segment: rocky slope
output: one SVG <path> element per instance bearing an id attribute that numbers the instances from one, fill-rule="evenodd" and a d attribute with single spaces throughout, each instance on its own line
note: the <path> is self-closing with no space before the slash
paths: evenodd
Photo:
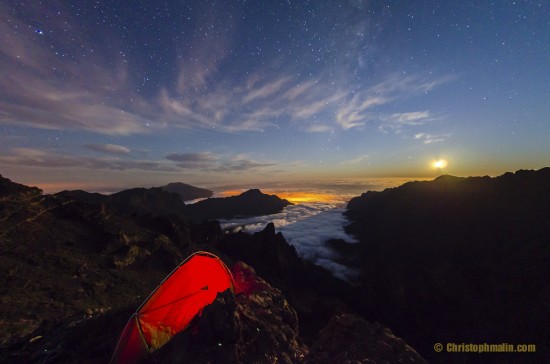
<path id="1" fill-rule="evenodd" d="M 463 178 L 444 176 L 428 182 L 413 182 L 381 192 L 368 192 L 349 201 L 347 213 L 352 222 L 347 231 L 358 236 L 361 242 L 354 253 L 359 255 L 364 267 L 358 297 L 362 303 L 362 312 L 369 318 L 376 318 L 394 329 L 430 360 L 472 360 L 457 354 L 434 354 L 433 345 L 437 342 L 450 342 L 531 343 L 538 344 L 539 356 L 549 358 L 545 343 L 550 342 L 547 328 L 550 324 L 550 289 L 547 283 L 550 275 L 550 167 L 536 171 L 519 171 L 494 178 L 484 177 Z M 512 358 L 509 354 L 492 360 L 505 360 Z M 524 355 L 521 360 L 530 360 Z"/>
<path id="2" fill-rule="evenodd" d="M 3 188 L 0 196 L 0 276 L 2 293 L 0 315 L 0 341 L 5 342 L 15 335 L 20 335 L 33 331 L 45 320 L 52 320 L 68 316 L 82 316 L 139 303 L 139 298 L 148 294 L 173 267 L 191 252 L 203 247 L 205 243 L 222 237 L 218 224 L 192 225 L 175 215 L 132 217 L 63 195 L 53 196 L 40 194 L 38 189 L 18 190 L 14 188 Z M 11 184 L 3 178 L 3 184 Z"/>
<path id="3" fill-rule="evenodd" d="M 402 357 L 407 362 L 424 362 L 419 355 L 381 326 L 367 323 L 344 301 L 351 288 L 318 267 L 314 268 L 302 262 L 280 234 L 275 234 L 272 224 L 253 236 L 242 234 L 224 236 L 217 222 L 193 224 L 174 214 L 126 214 L 74 195 L 42 195 L 38 189 L 18 185 L 0 177 L 0 286 L 2 290 L 0 316 L 0 362 L 19 363 L 35 362 L 42 363 L 72 362 L 87 363 L 108 362 L 120 333 L 130 315 L 165 276 L 184 258 L 194 251 L 205 250 L 217 254 L 230 266 L 234 266 L 235 280 L 240 283 L 245 276 L 247 284 L 241 284 L 237 296 L 223 294 L 196 322 L 197 328 L 180 334 L 150 359 L 175 363 L 183 357 L 196 362 L 301 362 L 322 363 L 335 355 L 344 362 L 359 361 L 392 362 Z M 323 344 L 327 339 L 341 342 L 343 346 L 329 347 Z M 349 327 L 357 327 L 360 333 L 348 339 Z M 359 350 L 364 343 L 372 343 L 372 350 Z M 267 280 L 257 277 L 252 266 Z M 335 292 L 341 292 L 343 299 L 334 296 Z M 341 327 L 334 336 L 332 327 Z"/>

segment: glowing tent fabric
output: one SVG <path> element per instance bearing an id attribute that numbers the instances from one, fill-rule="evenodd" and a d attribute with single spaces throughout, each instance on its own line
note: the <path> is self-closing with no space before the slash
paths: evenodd
<path id="1" fill-rule="evenodd" d="M 218 293 L 229 289 L 233 290 L 233 280 L 230 272 L 223 262 L 215 255 L 205 252 L 196 252 L 177 267 L 153 292 L 137 311 L 133 314 L 122 333 L 110 363 L 131 363 L 136 362 L 166 343 L 177 333 L 185 329 L 194 317 L 201 312 L 204 307 L 212 303 Z"/>

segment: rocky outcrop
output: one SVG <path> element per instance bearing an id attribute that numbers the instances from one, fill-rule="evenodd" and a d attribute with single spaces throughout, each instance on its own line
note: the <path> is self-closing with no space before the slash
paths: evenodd
<path id="1" fill-rule="evenodd" d="M 202 198 L 208 198 L 212 196 L 213 192 L 209 190 L 197 187 L 183 183 L 179 182 L 173 182 L 159 188 L 169 192 L 177 193 L 180 197 L 183 202 Z"/>
<path id="2" fill-rule="evenodd" d="M 0 313 L 0 343 L 6 343 L 12 338 L 32 332 L 44 322 L 72 316 L 84 315 L 88 311 L 109 307 L 119 309 L 131 303 L 136 305 L 179 263 L 192 252 L 207 248 L 223 235 L 218 224 L 214 222 L 204 226 L 191 224 L 174 215 L 150 216 L 131 216 L 75 199 L 68 195 L 37 195 L 32 188 L 31 194 L 24 198 L 14 199 L 12 192 L 10 199 L 0 200 L 0 290 L 2 309 Z M 9 186 L 11 192 L 17 189 Z"/>
<path id="3" fill-rule="evenodd" d="M 276 233 L 275 228 L 273 223 L 269 223 L 263 230 L 252 235 L 241 232 L 230 234 L 216 244 L 218 249 L 237 260 L 245 262 L 257 268 L 261 275 L 270 279 L 272 283 L 279 284 L 292 281 L 296 283 L 305 279 L 305 266 L 292 245 L 288 244 L 281 233 Z"/>
<path id="4" fill-rule="evenodd" d="M 330 321 L 319 333 L 311 350 L 307 363 L 327 364 L 336 363 L 413 363 L 427 363 L 424 359 L 412 348 L 401 339 L 397 337 L 387 328 L 378 323 L 370 323 L 359 316 L 352 314 L 334 315 Z"/>
<path id="5" fill-rule="evenodd" d="M 355 302 L 355 293 L 352 286 L 336 278 L 329 272 L 318 266 L 304 262 L 298 256 L 295 248 L 286 241 L 281 233 L 276 233 L 273 223 L 269 223 L 263 230 L 252 235 L 246 234 L 241 232 L 227 235 L 215 245 L 217 249 L 232 259 L 245 262 L 255 268 L 259 275 L 272 285 L 282 290 L 298 313 L 302 328 L 301 332 L 304 338 L 309 341 L 329 320 L 333 315 L 352 311 L 350 304 Z"/>
<path id="6" fill-rule="evenodd" d="M 241 216 L 257 216 L 273 214 L 280 212 L 285 207 L 292 204 L 288 201 L 280 198 L 275 195 L 271 195 L 263 194 L 259 189 L 252 189 L 237 196 L 233 196 L 224 198 L 212 198 L 201 201 L 191 205 L 187 205 L 185 209 L 185 213 L 188 218 L 194 221 L 199 221 L 221 219 L 229 219 Z"/>

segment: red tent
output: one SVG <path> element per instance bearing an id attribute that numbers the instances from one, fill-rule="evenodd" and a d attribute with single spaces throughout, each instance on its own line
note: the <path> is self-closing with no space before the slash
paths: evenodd
<path id="1" fill-rule="evenodd" d="M 197 252 L 190 256 L 170 273 L 151 294 L 129 320 L 122 333 L 110 363 L 132 363 L 137 362 L 150 353 L 159 348 L 167 342 L 177 333 L 185 329 L 194 317 L 201 312 L 203 308 L 214 301 L 218 293 L 230 289 L 234 291 L 231 273 L 222 261 L 215 255 L 205 252 Z"/>

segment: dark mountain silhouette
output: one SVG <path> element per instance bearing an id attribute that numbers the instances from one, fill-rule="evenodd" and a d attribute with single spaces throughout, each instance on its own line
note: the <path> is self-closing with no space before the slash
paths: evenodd
<path id="1" fill-rule="evenodd" d="M 151 215 L 174 214 L 179 215 L 183 214 L 185 206 L 178 194 L 166 191 L 160 188 L 134 188 L 125 190 L 109 195 L 104 195 L 97 193 L 89 193 L 81 190 L 69 191 L 63 191 L 56 194 L 56 196 L 70 198 L 93 205 L 101 205 L 104 210 L 117 212 L 121 214 L 130 215 Z"/>
<path id="2" fill-rule="evenodd" d="M 457 354 L 437 354 L 432 350 L 435 342 L 536 343 L 540 355 L 548 355 L 547 344 L 550 340 L 547 329 L 550 325 L 550 285 L 550 167 L 538 171 L 524 170 L 495 177 L 474 177 L 464 178 L 445 176 L 426 182 L 412 182 L 381 192 L 368 192 L 351 200 L 348 205 L 347 215 L 352 222 L 346 229 L 360 239 L 358 254 L 364 266 L 358 297 L 363 305 L 362 311 L 368 319 L 376 319 L 393 328 L 429 359 L 445 361 L 483 360 Z M 497 360 L 513 358 L 508 353 Z M 523 360 L 529 360 L 529 356 L 522 355 Z"/>
<path id="3" fill-rule="evenodd" d="M 240 216 L 257 216 L 273 214 L 281 212 L 284 207 L 293 204 L 288 201 L 280 198 L 275 195 L 271 195 L 263 194 L 259 189 L 251 189 L 237 196 L 222 198 L 212 198 L 201 201 L 191 205 L 187 205 L 185 209 L 185 213 L 187 217 L 194 221 L 212 220 L 219 219 L 228 219 Z"/>
<path id="4" fill-rule="evenodd" d="M 239 216 L 257 216 L 273 214 L 279 212 L 291 203 L 274 195 L 263 194 L 260 190 L 255 189 L 244 192 L 240 195 L 224 198 L 210 198 L 186 206 L 178 193 L 167 191 L 161 188 L 133 188 L 109 195 L 104 195 L 97 193 L 90 193 L 79 190 L 58 192 L 55 196 L 74 199 L 92 205 L 101 206 L 106 211 L 112 211 L 127 215 L 161 215 L 174 214 L 191 221 L 200 222 L 208 220 L 227 219 Z"/>
<path id="5" fill-rule="evenodd" d="M 203 198 L 208 198 L 213 196 L 213 192 L 209 190 L 197 187 L 183 183 L 179 182 L 174 182 L 168 184 L 164 186 L 160 186 L 160 188 L 166 191 L 179 194 L 182 201 L 188 201 Z"/>
<path id="6" fill-rule="evenodd" d="M 237 296 L 220 294 L 214 304 L 208 307 L 192 329 L 178 335 L 151 359 L 160 362 L 178 362 L 183 358 L 196 362 L 259 362 L 276 361 L 281 363 L 330 362 L 332 357 L 351 362 L 425 362 L 416 352 L 382 326 L 369 323 L 355 313 L 336 293 L 349 298 L 351 286 L 335 279 L 327 272 L 302 262 L 295 251 L 271 225 L 258 234 L 223 234 L 218 222 L 191 223 L 177 214 L 128 214 L 104 205 L 103 196 L 72 191 L 53 195 L 42 195 L 39 189 L 22 186 L 0 177 L 0 293 L 3 301 L 0 316 L 0 361 L 13 363 L 40 362 L 88 363 L 108 362 L 121 331 L 131 314 L 170 271 L 193 251 L 204 250 L 217 254 L 231 267 L 240 267 L 237 271 L 250 277 L 261 290 Z M 158 208 L 148 200 L 158 191 L 131 190 L 116 198 L 137 198 L 129 210 L 140 211 L 144 206 Z M 375 345 L 369 349 L 360 349 L 366 341 Z M 348 337 L 350 329 L 358 332 L 352 337 Z M 265 280 L 255 275 L 255 267 Z M 326 345 L 327 341 L 341 344 Z"/>
<path id="7" fill-rule="evenodd" d="M 55 196 L 70 198 L 89 204 L 96 205 L 100 205 L 107 202 L 110 196 L 97 193 L 91 193 L 86 191 L 80 190 L 65 190 L 55 194 Z"/>
<path id="8" fill-rule="evenodd" d="M 43 193 L 41 192 L 43 191 L 35 187 L 30 187 L 20 184 L 13 182 L 9 179 L 5 178 L 0 175 L 0 199 L 9 198 L 11 197 L 14 198 L 30 197 L 30 196 Z"/>
<path id="9" fill-rule="evenodd" d="M 149 214 L 153 215 L 182 214 L 184 210 L 185 206 L 180 197 L 177 193 L 170 192 L 166 191 L 161 188 L 134 188 L 115 193 L 109 196 L 109 204 L 115 208 L 119 212 L 125 214 L 132 214 L 142 215 Z"/>

